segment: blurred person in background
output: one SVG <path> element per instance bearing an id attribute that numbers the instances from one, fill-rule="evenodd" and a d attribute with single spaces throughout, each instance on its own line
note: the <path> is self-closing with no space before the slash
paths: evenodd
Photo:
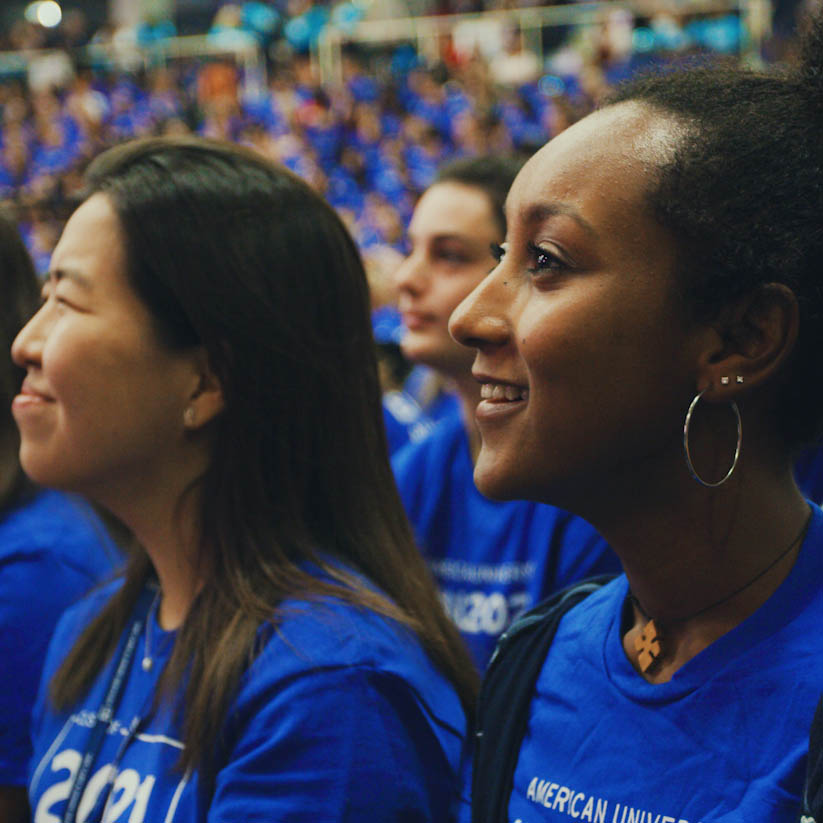
<path id="1" fill-rule="evenodd" d="M 554 507 L 527 502 L 498 502 L 487 499 L 477 489 L 471 476 L 481 440 L 472 413 L 480 398 L 480 387 L 471 374 L 472 352 L 458 345 L 448 334 L 448 319 L 458 304 L 483 279 L 495 262 L 490 248 L 505 238 L 504 200 L 520 164 L 505 157 L 482 157 L 456 162 L 441 169 L 435 182 L 419 199 L 409 229 L 410 253 L 395 275 L 399 296 L 399 306 L 406 329 L 400 347 L 410 361 L 426 366 L 454 392 L 453 407 L 427 437 L 400 450 L 392 460 L 397 483 L 420 546 L 435 577 L 448 610 L 469 647 L 478 670 L 484 669 L 498 638 L 515 616 L 557 589 L 588 575 L 618 570 L 617 559 L 590 525 Z"/>
<path id="2" fill-rule="evenodd" d="M 24 372 L 7 357 L 0 368 L 0 651 L 2 687 L 0 691 L 0 819 L 5 823 L 27 820 L 26 771 L 31 752 L 29 719 L 50 637 L 61 612 L 113 571 L 119 555 L 89 505 L 64 494 L 37 488 L 22 472 L 18 457 L 19 437 L 11 411 L 11 401 L 20 389 Z M 3 298 L 0 302 L 0 341 L 7 351 L 19 330 L 36 311 L 40 303 L 40 285 L 11 215 L 0 211 L 0 276 Z"/>

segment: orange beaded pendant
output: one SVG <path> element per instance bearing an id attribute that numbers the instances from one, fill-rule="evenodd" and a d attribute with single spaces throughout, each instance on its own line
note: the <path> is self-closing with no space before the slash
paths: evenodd
<path id="1" fill-rule="evenodd" d="M 655 624 L 654 620 L 649 620 L 642 630 L 639 636 L 636 637 L 634 641 L 635 650 L 639 653 L 638 662 L 643 673 L 647 672 L 654 667 L 659 660 L 662 654 L 662 648 L 661 643 L 662 637 Z"/>

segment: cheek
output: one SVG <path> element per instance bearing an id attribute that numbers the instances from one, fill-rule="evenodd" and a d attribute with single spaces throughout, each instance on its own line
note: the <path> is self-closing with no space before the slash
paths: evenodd
<path id="1" fill-rule="evenodd" d="M 54 393 L 61 406 L 72 406 L 88 392 L 88 376 L 99 373 L 96 364 L 96 354 L 91 345 L 71 333 L 61 333 L 59 330 L 52 334 L 43 350 L 42 361 L 43 373 L 47 380 L 49 389 Z"/>
<path id="2" fill-rule="evenodd" d="M 601 348 L 602 328 L 591 322 L 590 317 L 573 311 L 557 311 L 540 313 L 527 311 L 522 316 L 514 331 L 519 349 L 529 371 L 535 376 L 582 377 L 591 367 L 595 353 Z"/>
<path id="3" fill-rule="evenodd" d="M 141 374 L 147 369 L 136 362 L 128 347 L 128 334 L 113 340 L 101 333 L 77 334 L 68 332 L 52 336 L 43 354 L 43 367 L 50 389 L 55 393 L 59 408 L 68 423 L 80 420 L 97 420 L 102 428 L 108 421 L 113 423 L 120 414 L 136 414 L 141 406 L 137 390 L 141 383 Z"/>

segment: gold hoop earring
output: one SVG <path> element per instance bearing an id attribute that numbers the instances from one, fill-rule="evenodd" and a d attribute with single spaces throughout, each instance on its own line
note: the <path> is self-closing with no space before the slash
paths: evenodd
<path id="1" fill-rule="evenodd" d="M 690 453 L 689 444 L 689 430 L 692 414 L 702 396 L 707 389 L 703 389 L 695 396 L 690 404 L 685 418 L 683 434 L 683 444 L 687 466 L 692 477 L 699 483 L 705 487 L 714 488 L 721 486 L 731 477 L 737 466 L 742 446 L 742 421 L 736 402 L 732 401 L 730 405 L 736 417 L 737 431 L 737 440 L 732 464 L 725 476 L 717 482 L 707 482 L 700 477 L 693 464 Z"/>

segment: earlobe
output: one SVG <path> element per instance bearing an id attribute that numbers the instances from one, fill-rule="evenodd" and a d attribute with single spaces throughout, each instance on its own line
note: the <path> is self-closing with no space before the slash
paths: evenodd
<path id="1" fill-rule="evenodd" d="M 706 399 L 729 399 L 729 394 L 739 394 L 740 390 L 753 388 L 768 382 L 778 374 L 790 356 L 797 340 L 799 317 L 797 298 L 792 290 L 783 284 L 771 283 L 763 286 L 740 301 L 721 319 L 717 328 L 716 345 L 706 353 L 701 371 L 700 388 L 706 390 Z"/>
<path id="2" fill-rule="evenodd" d="M 207 353 L 203 348 L 197 352 L 196 373 L 196 384 L 190 395 L 188 404 L 183 413 L 183 421 L 185 428 L 192 430 L 199 429 L 214 419 L 222 412 L 225 405 L 221 383 L 212 368 Z"/>

